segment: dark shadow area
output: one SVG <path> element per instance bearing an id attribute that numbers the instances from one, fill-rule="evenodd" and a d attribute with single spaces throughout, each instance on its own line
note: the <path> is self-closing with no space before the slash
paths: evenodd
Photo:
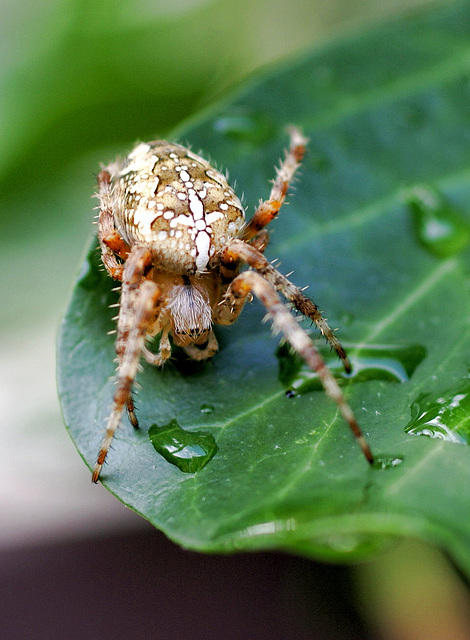
<path id="1" fill-rule="evenodd" d="M 323 640 L 370 640 L 351 604 L 352 587 L 347 568 L 311 562 L 304 559 L 276 553 L 246 554 L 230 556 L 208 556 L 182 550 L 156 531 L 149 531 L 107 538 L 72 542 L 51 546 L 5 551 L 0 554 L 0 596 L 1 600 L 0 627 L 2 640 L 56 639 L 79 640 L 85 638 L 116 639 L 241 640 L 303 640 L 319 638 Z"/>

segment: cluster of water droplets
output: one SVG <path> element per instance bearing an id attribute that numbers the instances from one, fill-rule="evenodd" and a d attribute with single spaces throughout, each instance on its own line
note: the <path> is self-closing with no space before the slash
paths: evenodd
<path id="1" fill-rule="evenodd" d="M 426 350 L 421 344 L 399 346 L 391 345 L 375 345 L 358 348 L 354 345 L 346 345 L 352 368 L 351 373 L 347 374 L 335 354 L 325 349 L 320 349 L 326 363 L 340 385 L 375 380 L 382 380 L 390 382 L 401 383 L 407 382 L 426 355 Z M 313 372 L 298 355 L 293 352 L 288 345 L 284 343 L 278 348 L 277 353 L 279 364 L 279 379 L 286 388 L 286 396 L 291 397 L 323 388 L 317 373 Z"/>
<path id="2" fill-rule="evenodd" d="M 457 444 L 470 444 L 470 383 L 467 382 L 455 391 L 449 391 L 438 395 L 420 394 L 411 405 L 411 419 L 404 429 L 406 433 L 440 439 Z"/>
<path id="3" fill-rule="evenodd" d="M 427 185 L 418 185 L 405 192 L 404 197 L 412 217 L 414 233 L 419 244 L 436 257 L 446 258 L 461 252 L 470 242 L 470 226 L 460 211 L 452 205 L 434 188 Z M 346 374 L 334 355 L 324 350 L 324 359 L 340 385 L 375 380 L 402 383 L 409 381 L 414 372 L 426 355 L 426 349 L 420 344 L 404 345 L 373 345 L 356 349 L 354 345 L 347 345 L 353 372 Z M 456 391 L 434 397 L 429 394 L 420 394 L 411 405 L 411 419 L 405 428 L 406 433 L 445 440 L 452 443 L 469 444 L 470 437 L 470 399 L 470 383 Z M 174 419 L 167 425 L 163 426 L 152 425 L 149 431 L 150 440 L 157 451 L 184 472 L 192 473 L 201 469 L 210 461 L 217 451 L 215 440 L 211 434 L 199 431 L 184 431 Z M 279 365 L 279 377 L 286 389 L 286 396 L 291 397 L 323 388 L 319 377 L 306 366 L 303 360 L 284 343 L 277 350 Z M 215 121 L 214 128 L 228 136 L 239 137 L 259 142 L 261 124 L 258 118 L 240 109 Z M 404 461 L 402 456 L 376 456 L 375 469 L 390 469 L 398 466 Z M 202 404 L 200 413 L 209 414 L 215 410 L 211 404 Z"/>

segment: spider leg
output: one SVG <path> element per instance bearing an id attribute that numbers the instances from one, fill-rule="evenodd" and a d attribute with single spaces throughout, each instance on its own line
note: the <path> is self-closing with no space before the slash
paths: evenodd
<path id="1" fill-rule="evenodd" d="M 263 229 L 253 237 L 249 242 L 250 246 L 254 247 L 254 248 L 263 253 L 267 247 L 269 243 L 270 235 L 268 229 Z"/>
<path id="2" fill-rule="evenodd" d="M 118 333 L 116 345 L 118 364 L 112 410 L 107 421 L 106 432 L 97 459 L 92 476 L 92 482 L 98 482 L 102 467 L 105 461 L 113 439 L 115 432 L 119 425 L 124 407 L 128 407 L 132 423 L 136 427 L 136 422 L 131 395 L 131 391 L 138 369 L 140 358 L 147 334 L 155 318 L 156 311 L 161 295 L 160 287 L 154 282 L 144 279 L 147 270 L 151 264 L 151 255 L 147 248 L 134 246 L 124 266 L 120 312 L 118 318 Z"/>
<path id="3" fill-rule="evenodd" d="M 156 354 L 151 351 L 144 345 L 142 349 L 142 354 L 147 362 L 152 365 L 157 366 L 161 366 L 170 358 L 171 354 L 171 345 L 169 339 L 169 329 L 165 328 L 162 332 L 160 339 L 159 350 Z"/>
<path id="4" fill-rule="evenodd" d="M 123 264 L 117 260 L 116 255 L 126 261 L 130 251 L 129 247 L 115 228 L 112 208 L 111 177 L 109 171 L 103 170 L 98 174 L 98 196 L 100 203 L 99 210 L 98 235 L 103 263 L 109 274 L 115 279 L 122 280 L 123 276 Z"/>
<path id="5" fill-rule="evenodd" d="M 226 251 L 222 250 L 221 254 L 223 257 L 220 261 L 219 268 L 222 284 L 227 286 L 239 273 L 241 259 L 239 258 L 232 251 L 230 254 Z M 248 243 L 249 246 L 261 253 L 263 253 L 269 244 L 270 235 L 267 229 L 263 229 L 253 237 Z M 234 321 L 232 319 L 228 322 L 222 322 L 222 324 L 229 324 Z"/>
<path id="6" fill-rule="evenodd" d="M 368 462 L 373 465 L 374 460 L 373 455 L 350 406 L 347 402 L 337 382 L 331 373 L 306 332 L 302 329 L 296 320 L 282 303 L 272 284 L 267 281 L 259 272 L 249 270 L 242 273 L 233 280 L 225 295 L 226 302 L 230 304 L 239 298 L 245 299 L 250 292 L 257 296 L 266 308 L 274 328 L 282 333 L 294 349 L 305 361 L 310 368 L 318 375 L 327 395 L 335 401 L 341 414 L 349 426 Z"/>
<path id="7" fill-rule="evenodd" d="M 245 242 L 250 240 L 255 236 L 276 217 L 285 200 L 289 186 L 300 164 L 305 153 L 305 147 L 308 141 L 303 135 L 299 129 L 291 127 L 289 131 L 290 135 L 290 147 L 276 172 L 276 176 L 271 191 L 269 198 L 265 201 L 261 201 L 252 218 L 246 226 L 242 238 Z"/>
<path id="8" fill-rule="evenodd" d="M 242 260 L 259 273 L 297 309 L 301 313 L 312 320 L 325 338 L 335 350 L 341 360 L 346 372 L 351 372 L 351 365 L 344 349 L 318 308 L 316 304 L 304 295 L 301 290 L 292 283 L 269 263 L 263 254 L 254 247 L 237 238 L 230 242 L 222 253 L 221 258 L 222 265 L 226 261 Z M 243 305 L 241 299 L 232 302 L 235 314 L 240 306 L 240 312 Z"/>
<path id="9" fill-rule="evenodd" d="M 136 416 L 135 409 L 134 401 L 131 394 L 130 394 L 126 404 L 126 405 L 128 416 L 131 423 L 134 428 L 137 429 L 139 425 L 138 426 L 138 421 Z"/>

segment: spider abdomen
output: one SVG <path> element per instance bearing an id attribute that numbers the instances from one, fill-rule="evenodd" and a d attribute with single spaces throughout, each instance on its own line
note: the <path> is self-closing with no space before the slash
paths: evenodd
<path id="1" fill-rule="evenodd" d="M 127 158 L 108 167 L 111 175 L 111 196 L 115 203 L 114 216 L 117 229 L 129 246 L 140 244 L 150 248 L 154 256 L 154 263 L 165 270 L 183 274 L 200 273 L 211 268 L 217 253 L 229 239 L 239 236 L 245 220 L 242 204 L 228 183 L 226 177 L 213 168 L 207 161 L 182 146 L 162 141 L 157 141 L 138 145 Z"/>

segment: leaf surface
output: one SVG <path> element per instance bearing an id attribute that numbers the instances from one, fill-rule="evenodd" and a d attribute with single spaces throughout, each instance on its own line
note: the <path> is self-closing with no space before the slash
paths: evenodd
<path id="1" fill-rule="evenodd" d="M 307 374 L 289 355 L 276 352 L 278 341 L 261 321 L 265 312 L 255 300 L 233 327 L 216 329 L 221 351 L 208 363 L 189 363 L 180 353 L 162 371 L 143 364 L 137 401 L 141 430 L 134 431 L 125 417 L 101 480 L 111 492 L 180 544 L 201 551 L 226 552 L 241 549 L 282 548 L 332 560 L 353 560 L 369 555 L 394 537 L 411 536 L 442 545 L 470 575 L 470 458 L 468 420 L 470 346 L 468 286 L 470 203 L 469 145 L 470 141 L 470 4 L 459 2 L 345 38 L 281 67 L 268 70 L 201 119 L 183 126 L 174 137 L 228 169 L 251 214 L 259 199 L 267 196 L 274 168 L 287 142 L 286 125 L 300 125 L 311 141 L 302 172 L 279 219 L 273 222 L 269 259 L 280 258 L 283 273 L 294 271 L 292 278 L 298 286 L 310 285 L 309 294 L 337 329 L 361 375 L 342 381 L 344 390 L 377 456 L 402 462 L 381 470 L 369 468 L 332 402 L 314 385 L 299 386 L 295 395 L 285 392 Z M 113 394 L 114 348 L 111 304 L 117 300 L 113 282 L 101 269 L 94 242 L 75 290 L 60 333 L 58 374 L 60 395 L 67 427 L 87 465 L 93 466 Z M 150 424 L 167 425 L 173 420 L 186 431 L 212 433 L 218 452 L 199 472 L 186 474 L 157 453 L 147 435 Z"/>

